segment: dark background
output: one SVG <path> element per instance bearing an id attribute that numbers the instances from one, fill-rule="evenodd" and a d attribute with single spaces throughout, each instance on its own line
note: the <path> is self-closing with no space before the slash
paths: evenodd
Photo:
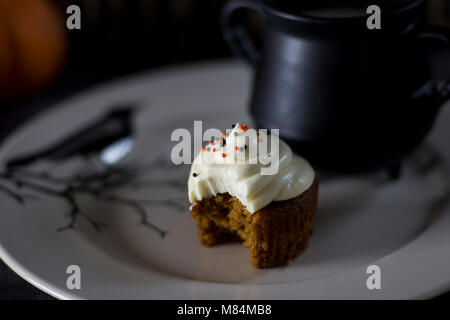
<path id="1" fill-rule="evenodd" d="M 232 56 L 223 39 L 219 22 L 220 10 L 226 0 L 26 0 L 30 1 L 46 1 L 52 4 L 54 11 L 61 19 L 61 27 L 67 35 L 69 46 L 64 58 L 63 68 L 48 82 L 43 83 L 37 88 L 0 97 L 0 142 L 20 124 L 46 109 L 55 102 L 83 89 L 105 81 L 132 73 L 176 63 L 188 63 L 196 60 L 222 58 Z M 0 299 L 53 299 L 29 284 L 18 276 L 0 261 Z M 430 25 L 450 26 L 450 0 L 430 0 L 427 14 Z M 66 8 L 72 4 L 80 5 L 82 13 L 82 29 L 69 31 L 65 28 Z M 258 18 L 249 13 L 244 17 L 251 33 L 257 34 L 259 30 Z M 8 19 L 15 18 L 4 8 L 0 7 L 0 28 L 4 28 L 1 19 L 8 15 Z M 4 53 L 0 45 L 0 72 Z M 449 299 L 450 293 L 438 298 Z M 3 35 L 0 31 L 0 44 Z"/>
<path id="2" fill-rule="evenodd" d="M 232 56 L 222 37 L 219 21 L 219 13 L 224 0 L 70 0 L 53 0 L 57 13 L 66 18 L 66 7 L 71 4 L 80 5 L 82 14 L 82 30 L 73 30 L 68 32 L 70 47 L 63 70 L 49 85 L 30 95 L 22 95 L 0 99 L 0 142 L 19 125 L 48 108 L 55 102 L 88 87 L 135 72 L 176 63 L 187 63 L 198 60 Z M 18 276 L 0 260 L 0 299 L 38 299 L 42 300 L 53 299 Z"/>

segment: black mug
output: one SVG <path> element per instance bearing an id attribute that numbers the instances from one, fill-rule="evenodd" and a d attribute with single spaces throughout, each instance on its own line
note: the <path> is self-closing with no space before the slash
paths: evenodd
<path id="1" fill-rule="evenodd" d="M 428 28 L 422 26 L 423 0 L 392 0 L 388 1 L 342 0 L 337 6 L 335 1 L 268 1 L 234 0 L 224 6 L 222 18 L 224 34 L 232 50 L 255 66 L 256 70 L 250 109 L 257 126 L 263 128 L 279 128 L 281 137 L 288 142 L 295 151 L 310 160 L 317 167 L 337 172 L 362 172 L 389 167 L 394 167 L 422 141 L 431 128 L 439 108 L 449 97 L 450 68 L 447 60 L 447 78 L 440 82 L 433 77 L 429 54 L 434 50 L 449 50 L 448 29 Z M 260 14 L 263 22 L 262 49 L 258 49 L 248 34 L 239 16 L 240 9 L 252 9 Z M 366 8 L 375 3 L 381 10 L 381 29 L 368 29 Z M 447 51 L 445 58 L 450 59 Z"/>

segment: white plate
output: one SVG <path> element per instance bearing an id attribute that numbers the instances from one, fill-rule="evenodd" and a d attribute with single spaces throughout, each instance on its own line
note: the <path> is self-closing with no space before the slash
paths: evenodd
<path id="1" fill-rule="evenodd" d="M 237 120 L 248 120 L 246 108 L 251 77 L 250 70 L 240 63 L 224 61 L 163 70 L 114 82 L 64 101 L 11 136 L 0 151 L 0 165 L 8 158 L 45 147 L 101 116 L 109 109 L 120 103 L 138 103 L 141 107 L 134 121 L 136 129 L 136 140 L 132 153 L 122 161 L 130 166 L 158 161 L 156 166 L 144 170 L 138 178 L 151 183 L 127 186 L 113 192 L 121 197 L 144 200 L 148 221 L 169 232 L 165 237 L 139 223 L 140 217 L 132 207 L 83 195 L 76 198 L 85 215 L 78 215 L 76 228 L 58 232 L 58 228 L 68 225 L 70 208 L 66 200 L 23 187 L 20 192 L 30 195 L 22 205 L 6 194 L 0 191 L 0 256 L 11 268 L 26 280 L 55 297 L 67 299 L 119 298 L 160 299 L 236 299 L 370 298 L 426 298 L 448 290 L 450 282 L 450 212 L 447 206 L 448 182 L 446 169 L 450 164 L 450 150 L 447 139 L 450 135 L 450 109 L 443 110 L 437 124 L 426 145 L 406 161 L 401 179 L 391 182 L 379 175 L 326 179 L 321 180 L 320 197 L 314 233 L 308 250 L 287 267 L 257 270 L 250 265 L 247 249 L 235 243 L 206 249 L 200 245 L 194 223 L 188 212 L 185 184 L 189 168 L 185 165 L 177 167 L 166 161 L 174 144 L 170 139 L 171 130 L 178 128 L 192 129 L 194 120 L 203 120 L 203 128 L 225 128 Z M 96 160 L 76 159 L 53 164 L 47 161 L 32 166 L 30 170 L 47 172 L 55 176 L 65 176 L 78 172 L 88 174 L 104 169 L 92 167 Z M 366 285 L 368 265 L 379 265 L 381 272 L 381 290 L 369 290 Z M 68 265 L 78 265 L 81 269 L 81 289 L 69 290 L 66 285 Z M 98 233 L 89 222 L 87 217 L 105 225 Z M 0 179 L 0 184 L 14 190 L 18 187 Z M 176 181 L 173 185 L 154 181 Z M 434 161 L 427 169 L 426 164 L 430 159 Z"/>

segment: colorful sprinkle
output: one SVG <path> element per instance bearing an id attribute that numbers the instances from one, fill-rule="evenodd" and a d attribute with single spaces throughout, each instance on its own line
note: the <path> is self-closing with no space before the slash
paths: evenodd
<path id="1" fill-rule="evenodd" d="M 205 147 L 202 147 L 202 148 L 203 153 L 206 149 Z"/>
<path id="2" fill-rule="evenodd" d="M 234 132 L 234 136 L 238 136 L 238 132 Z"/>
<path id="3" fill-rule="evenodd" d="M 199 175 L 197 173 L 193 173 L 193 177 L 197 177 Z"/>
<path id="4" fill-rule="evenodd" d="M 226 136 L 226 132 L 222 132 L 222 137 L 225 137 Z"/>
<path id="5" fill-rule="evenodd" d="M 238 149 L 238 147 L 236 145 L 234 149 L 237 151 Z"/>
<path id="6" fill-rule="evenodd" d="M 211 150 L 214 152 L 216 152 L 216 149 L 214 148 Z"/>
<path id="7" fill-rule="evenodd" d="M 222 153 L 222 157 L 225 158 L 226 156 L 226 154 L 224 153 Z"/>

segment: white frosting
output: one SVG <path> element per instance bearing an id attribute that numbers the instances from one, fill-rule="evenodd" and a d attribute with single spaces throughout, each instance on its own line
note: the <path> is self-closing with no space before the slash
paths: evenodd
<path id="1" fill-rule="evenodd" d="M 305 191 L 312 185 L 315 175 L 314 170 L 306 160 L 296 155 L 291 151 L 290 147 L 275 135 L 268 135 L 261 130 L 258 137 L 255 130 L 251 129 L 246 132 L 237 125 L 227 135 L 225 147 L 216 138 L 215 142 L 206 146 L 209 150 L 205 149 L 195 158 L 191 168 L 188 184 L 189 199 L 191 203 L 222 193 L 227 193 L 239 199 L 249 212 L 253 213 L 266 206 L 273 201 L 287 200 L 296 197 Z M 258 142 L 269 141 L 270 143 L 267 148 L 271 151 L 270 145 L 279 145 L 279 159 L 273 157 L 275 153 L 269 152 L 265 158 L 258 150 Z M 276 174 L 268 175 L 261 174 L 261 169 L 279 165 Z M 277 162 L 267 164 L 268 157 Z M 241 149 L 237 151 L 233 150 L 236 146 Z M 242 149 L 247 143 L 247 150 Z"/>

